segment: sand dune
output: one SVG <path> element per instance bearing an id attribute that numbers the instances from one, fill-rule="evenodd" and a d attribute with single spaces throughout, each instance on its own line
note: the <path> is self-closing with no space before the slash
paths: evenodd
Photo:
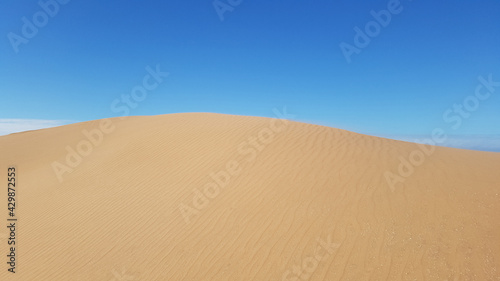
<path id="1" fill-rule="evenodd" d="M 500 280 L 500 154 L 439 147 L 427 147 L 425 152 L 415 144 L 368 136 L 332 128 L 276 119 L 201 113 L 119 118 L 81 123 L 0 137 L 0 182 L 3 187 L 0 196 L 1 217 L 7 226 L 7 168 L 14 164 L 16 168 L 16 273 L 8 272 L 8 228 L 0 229 L 0 246 L 2 257 L 0 280 L 294 280 Z M 400 165 L 408 159 L 410 167 Z"/>

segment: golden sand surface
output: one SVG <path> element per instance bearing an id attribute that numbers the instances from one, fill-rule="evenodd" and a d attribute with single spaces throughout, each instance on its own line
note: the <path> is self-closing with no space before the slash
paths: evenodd
<path id="1" fill-rule="evenodd" d="M 181 113 L 175 114 L 106 119 L 8 135 L 0 137 L 0 217 L 4 226 L 0 229 L 0 280 L 117 280 L 232 280 L 283 281 L 394 280 L 500 280 L 500 153 L 427 146 L 364 135 L 333 128 L 278 119 L 205 113 Z M 15 273 L 9 272 L 10 239 L 7 180 L 9 167 L 15 167 Z"/>

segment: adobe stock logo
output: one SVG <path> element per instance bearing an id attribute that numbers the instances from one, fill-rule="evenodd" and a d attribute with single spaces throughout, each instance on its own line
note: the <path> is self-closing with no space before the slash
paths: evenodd
<path id="1" fill-rule="evenodd" d="M 63 175 L 66 173 L 72 173 L 77 166 L 81 164 L 84 158 L 88 156 L 93 152 L 94 148 L 101 145 L 106 135 L 111 134 L 115 130 L 115 126 L 110 119 L 102 119 L 99 124 L 99 128 L 88 131 L 87 129 L 82 130 L 82 133 L 85 138 L 79 141 L 76 145 L 76 149 L 68 145 L 65 148 L 67 152 L 64 163 L 60 163 L 59 161 L 54 161 L 51 165 L 60 183 L 64 182 L 63 181 Z"/>
<path id="2" fill-rule="evenodd" d="M 283 273 L 281 281 L 293 281 L 308 280 L 318 268 L 320 262 L 325 261 L 332 256 L 336 249 L 337 249 L 342 245 L 339 243 L 333 243 L 331 237 L 333 235 L 328 235 L 326 241 L 320 238 L 315 239 L 318 243 L 313 254 L 301 260 L 301 263 L 297 264 L 293 266 L 288 270 Z"/>
<path id="3" fill-rule="evenodd" d="M 58 13 L 60 9 L 60 5 L 66 5 L 70 0 L 41 0 L 37 3 L 42 9 L 36 12 L 35 12 L 31 18 L 31 20 L 26 17 L 22 17 L 21 20 L 23 22 L 23 26 L 21 28 L 21 36 L 13 32 L 9 32 L 7 36 L 16 55 L 19 51 L 19 46 L 22 44 L 27 44 L 29 40 L 35 37 L 38 33 L 39 29 L 45 27 L 49 21 L 49 17 L 51 18 L 55 17 Z"/>
<path id="4" fill-rule="evenodd" d="M 82 129 L 83 138 L 74 146 L 67 145 L 65 148 L 67 152 L 64 162 L 54 161 L 52 167 L 60 183 L 63 183 L 63 177 L 65 173 L 72 173 L 76 167 L 80 165 L 86 157 L 90 156 L 95 148 L 99 147 L 103 142 L 106 136 L 114 132 L 116 127 L 112 119 L 101 119 L 99 127 L 91 130 Z M 159 70 L 161 65 L 157 64 L 154 70 L 150 65 L 145 68 L 147 74 L 143 76 L 142 83 L 133 87 L 129 94 L 122 94 L 121 98 L 116 98 L 111 105 L 111 110 L 115 113 L 122 113 L 121 119 L 130 115 L 130 110 L 138 107 L 139 103 L 145 100 L 150 92 L 154 91 L 164 80 L 170 73 Z"/>
<path id="5" fill-rule="evenodd" d="M 296 116 L 288 113 L 285 106 L 281 112 L 275 107 L 273 111 L 277 118 L 271 118 L 268 125 L 262 128 L 257 134 L 249 136 L 246 140 L 240 143 L 236 148 L 238 155 L 234 158 L 226 162 L 224 168 L 212 172 L 208 175 L 210 179 L 201 189 L 195 188 L 193 190 L 192 204 L 179 203 L 179 210 L 187 225 L 195 218 L 199 216 L 201 211 L 207 208 L 213 203 L 215 199 L 222 191 L 231 187 L 230 183 L 234 181 L 241 173 L 245 163 L 251 163 L 255 161 L 261 151 L 262 151 L 275 140 L 278 134 L 286 130 L 289 125 L 289 119 L 293 118 Z"/>
<path id="6" fill-rule="evenodd" d="M 393 193 L 397 184 L 402 183 L 414 173 L 419 166 L 423 165 L 426 160 L 434 154 L 435 150 L 435 145 L 443 144 L 448 137 L 446 128 L 437 127 L 432 130 L 430 138 L 418 141 L 417 148 L 413 150 L 407 155 L 399 156 L 399 164 L 395 173 L 389 170 L 384 173 L 385 180 Z M 459 103 L 454 103 L 453 106 L 445 110 L 442 115 L 442 118 L 445 123 L 451 123 L 451 130 L 457 130 L 462 126 L 463 120 L 471 117 L 473 112 L 479 109 L 481 104 L 490 98 L 500 86 L 500 81 L 494 81 L 491 73 L 486 78 L 482 76 L 478 76 L 478 83 L 473 94 L 467 96 Z"/>
<path id="7" fill-rule="evenodd" d="M 240 5 L 243 1 L 244 0 L 227 0 L 227 3 L 224 2 L 220 0 L 214 0 L 212 4 L 221 22 L 224 21 L 224 13 L 229 12 L 233 12 L 235 8 L 236 7 Z"/>
<path id="8" fill-rule="evenodd" d="M 370 43 L 372 38 L 374 38 L 378 36 L 383 28 L 387 27 L 390 23 L 393 15 L 397 15 L 403 11 L 403 8 L 399 0 L 390 0 L 387 4 L 387 9 L 383 9 L 378 12 L 371 10 L 370 13 L 374 20 L 370 21 L 366 23 L 363 30 L 357 26 L 354 28 L 355 34 L 353 40 L 354 46 L 345 42 L 341 42 L 339 46 L 347 62 L 350 63 L 352 62 L 351 56 L 354 54 L 360 54 L 362 49 L 366 48 Z"/>

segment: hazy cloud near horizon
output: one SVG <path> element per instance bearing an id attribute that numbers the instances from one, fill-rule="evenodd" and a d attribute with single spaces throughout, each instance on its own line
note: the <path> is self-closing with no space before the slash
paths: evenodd
<path id="1" fill-rule="evenodd" d="M 28 119 L 0 119 L 0 136 L 15 133 L 26 131 L 42 129 L 46 128 L 55 127 L 71 123 L 74 121 L 64 120 L 50 120 Z"/>
<path id="2" fill-rule="evenodd" d="M 446 140 L 442 143 L 436 144 L 439 146 L 451 147 L 458 148 L 474 150 L 487 151 L 500 152 L 500 135 L 472 135 L 468 136 L 462 135 L 451 135 L 447 136 Z M 418 143 L 426 143 L 425 140 L 430 138 L 430 136 L 418 135 L 413 136 L 379 136 L 382 137 L 404 141 Z"/>
<path id="3" fill-rule="evenodd" d="M 440 146 L 476 150 L 500 152 L 500 135 L 473 135 L 469 136 L 451 135 L 447 137 L 445 142 L 438 144 Z M 0 119 L 0 136 L 26 131 L 42 129 L 60 126 L 76 122 L 75 121 L 65 120 L 50 120 L 28 119 Z M 393 135 L 389 136 L 379 135 L 377 136 L 386 138 L 417 143 L 425 143 L 425 140 L 430 138 L 430 136 L 420 135 L 405 135 L 395 136 Z"/>

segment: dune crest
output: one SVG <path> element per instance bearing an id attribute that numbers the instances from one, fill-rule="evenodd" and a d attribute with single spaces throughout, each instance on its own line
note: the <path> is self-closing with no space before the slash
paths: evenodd
<path id="1" fill-rule="evenodd" d="M 0 184 L 7 187 L 7 168 L 14 164 L 17 170 L 17 184 L 16 274 L 8 272 L 7 257 L 3 254 L 0 280 L 290 280 L 330 281 L 339 280 L 500 280 L 500 154 L 440 147 L 435 147 L 421 160 L 409 158 L 419 148 L 416 144 L 363 135 L 333 128 L 277 119 L 202 113 L 184 113 L 155 116 L 117 118 L 80 123 L 0 137 Z M 1 216 L 7 222 L 7 192 L 5 188 L 0 197 Z M 0 230 L 0 252 L 7 253 L 7 227 Z M 401 158 L 409 159 L 413 172 L 401 168 Z M 399 178 L 392 183 L 388 182 L 387 173 Z"/>

